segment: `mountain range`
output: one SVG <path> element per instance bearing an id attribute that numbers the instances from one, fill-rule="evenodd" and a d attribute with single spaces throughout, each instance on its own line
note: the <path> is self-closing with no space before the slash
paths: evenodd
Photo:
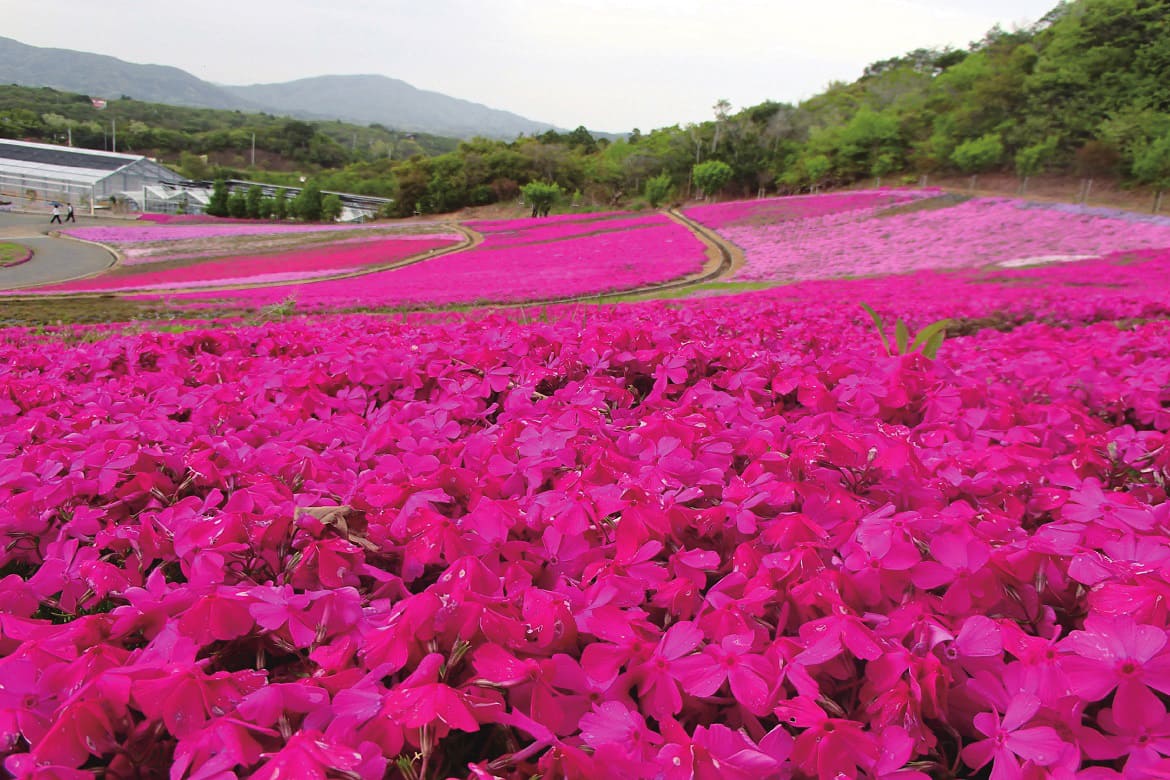
<path id="1" fill-rule="evenodd" d="M 45 86 L 111 100 L 125 96 L 138 100 L 182 106 L 264 112 L 307 119 L 334 120 L 381 125 L 393 129 L 464 138 L 479 136 L 506 139 L 558 129 L 553 125 L 436 92 L 419 89 L 403 81 L 379 75 L 328 75 L 281 83 L 240 86 L 215 85 L 176 67 L 130 63 L 110 56 L 64 49 L 31 46 L 9 38 L 0 37 L 0 82 L 33 87 Z"/>

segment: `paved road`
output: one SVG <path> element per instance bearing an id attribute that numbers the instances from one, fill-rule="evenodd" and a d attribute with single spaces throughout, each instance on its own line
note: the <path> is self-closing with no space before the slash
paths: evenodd
<path id="1" fill-rule="evenodd" d="M 10 241 L 31 247 L 35 253 L 32 259 L 13 268 L 0 268 L 0 291 L 11 290 L 67 280 L 96 273 L 110 266 L 115 258 L 108 250 L 96 245 L 69 239 L 46 236 L 50 229 L 61 227 L 55 224 L 49 225 L 48 216 L 14 212 L 0 212 L 0 241 Z M 108 220 L 93 219 L 77 215 L 78 226 L 104 224 L 125 224 Z"/>

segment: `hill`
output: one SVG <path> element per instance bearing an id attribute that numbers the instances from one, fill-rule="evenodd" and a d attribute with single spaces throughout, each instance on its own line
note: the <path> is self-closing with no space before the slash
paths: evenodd
<path id="1" fill-rule="evenodd" d="M 476 136 L 510 139 L 523 134 L 538 134 L 556 128 L 550 123 L 531 120 L 513 113 L 431 91 L 421 90 L 401 80 L 372 75 L 315 77 L 285 83 L 238 86 L 214 85 L 176 67 L 130 63 L 113 57 L 64 49 L 35 47 L 0 36 L 0 82 L 32 87 L 49 87 L 104 98 L 130 97 L 140 101 L 192 107 L 250 111 L 263 111 L 300 118 L 380 124 L 393 129 L 465 138 Z"/>
<path id="2" fill-rule="evenodd" d="M 261 107 L 175 67 L 129 63 L 113 57 L 65 49 L 34 47 L 0 36 L 0 83 L 39 87 L 46 86 L 96 97 L 117 98 L 126 95 L 142 101 L 167 103 L 171 105 L 238 110 L 260 110 Z"/>
<path id="3" fill-rule="evenodd" d="M 542 133 L 555 127 L 551 124 L 532 121 L 516 114 L 434 92 L 419 89 L 403 81 L 378 75 L 330 75 L 282 83 L 223 87 L 226 91 L 244 101 L 267 106 L 272 110 L 296 116 L 338 117 L 351 121 L 377 123 L 403 130 L 417 131 L 464 138 L 475 136 L 512 139 L 518 135 Z"/>

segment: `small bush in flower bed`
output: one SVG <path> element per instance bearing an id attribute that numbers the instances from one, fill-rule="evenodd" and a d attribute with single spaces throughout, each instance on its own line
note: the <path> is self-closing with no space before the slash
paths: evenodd
<path id="1" fill-rule="evenodd" d="M 529 242 L 509 231 L 489 232 L 485 241 L 475 248 L 403 268 L 371 273 L 348 279 L 318 281 L 311 284 L 283 285 L 216 293 L 216 299 L 255 308 L 274 304 L 295 296 L 299 309 L 451 306 L 493 302 L 545 301 L 626 290 L 680 278 L 701 271 L 706 260 L 706 247 L 686 228 L 659 214 L 622 222 L 627 228 L 599 232 L 591 228 L 578 233 L 578 226 L 560 227 L 535 219 L 527 230 L 537 231 L 541 238 Z M 206 292 L 169 295 L 166 299 L 178 302 L 207 298 Z"/>
<path id="2" fill-rule="evenodd" d="M 854 275 L 903 273 L 925 269 L 962 268 L 1002 262 L 1048 261 L 1104 254 L 1123 249 L 1170 247 L 1170 220 L 1140 215 L 1064 206 L 1047 207 L 1022 201 L 999 199 L 974 199 L 950 207 L 884 216 L 875 207 L 829 210 L 801 219 L 761 223 L 731 220 L 706 222 L 702 213 L 687 212 L 696 219 L 717 228 L 720 234 L 743 249 L 747 263 L 736 276 L 745 280 L 803 280 Z M 829 201 L 845 196 L 827 195 Z M 742 203 L 747 210 L 752 202 Z"/>
<path id="3" fill-rule="evenodd" d="M 533 323 L 504 314 L 300 318 L 249 327 L 228 325 L 170 333 L 88 330 L 0 330 L 0 752 L 16 778 L 107 776 L 435 778 L 439 777 L 888 778 L 966 777 L 1149 778 L 1167 773 L 1170 479 L 1170 252 L 977 277 L 924 273 L 894 279 L 807 283 L 752 297 L 601 308 L 559 307 Z M 859 301 L 915 330 L 945 316 L 955 324 L 934 361 L 918 353 L 887 355 Z"/>

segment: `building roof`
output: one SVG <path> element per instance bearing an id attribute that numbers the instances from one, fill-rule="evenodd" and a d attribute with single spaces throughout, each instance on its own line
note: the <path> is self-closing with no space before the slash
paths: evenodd
<path id="1" fill-rule="evenodd" d="M 0 170 L 10 175 L 15 174 L 38 178 L 70 181 L 91 184 L 100 180 L 114 172 L 147 158 L 142 156 L 19 141 L 0 138 Z"/>

